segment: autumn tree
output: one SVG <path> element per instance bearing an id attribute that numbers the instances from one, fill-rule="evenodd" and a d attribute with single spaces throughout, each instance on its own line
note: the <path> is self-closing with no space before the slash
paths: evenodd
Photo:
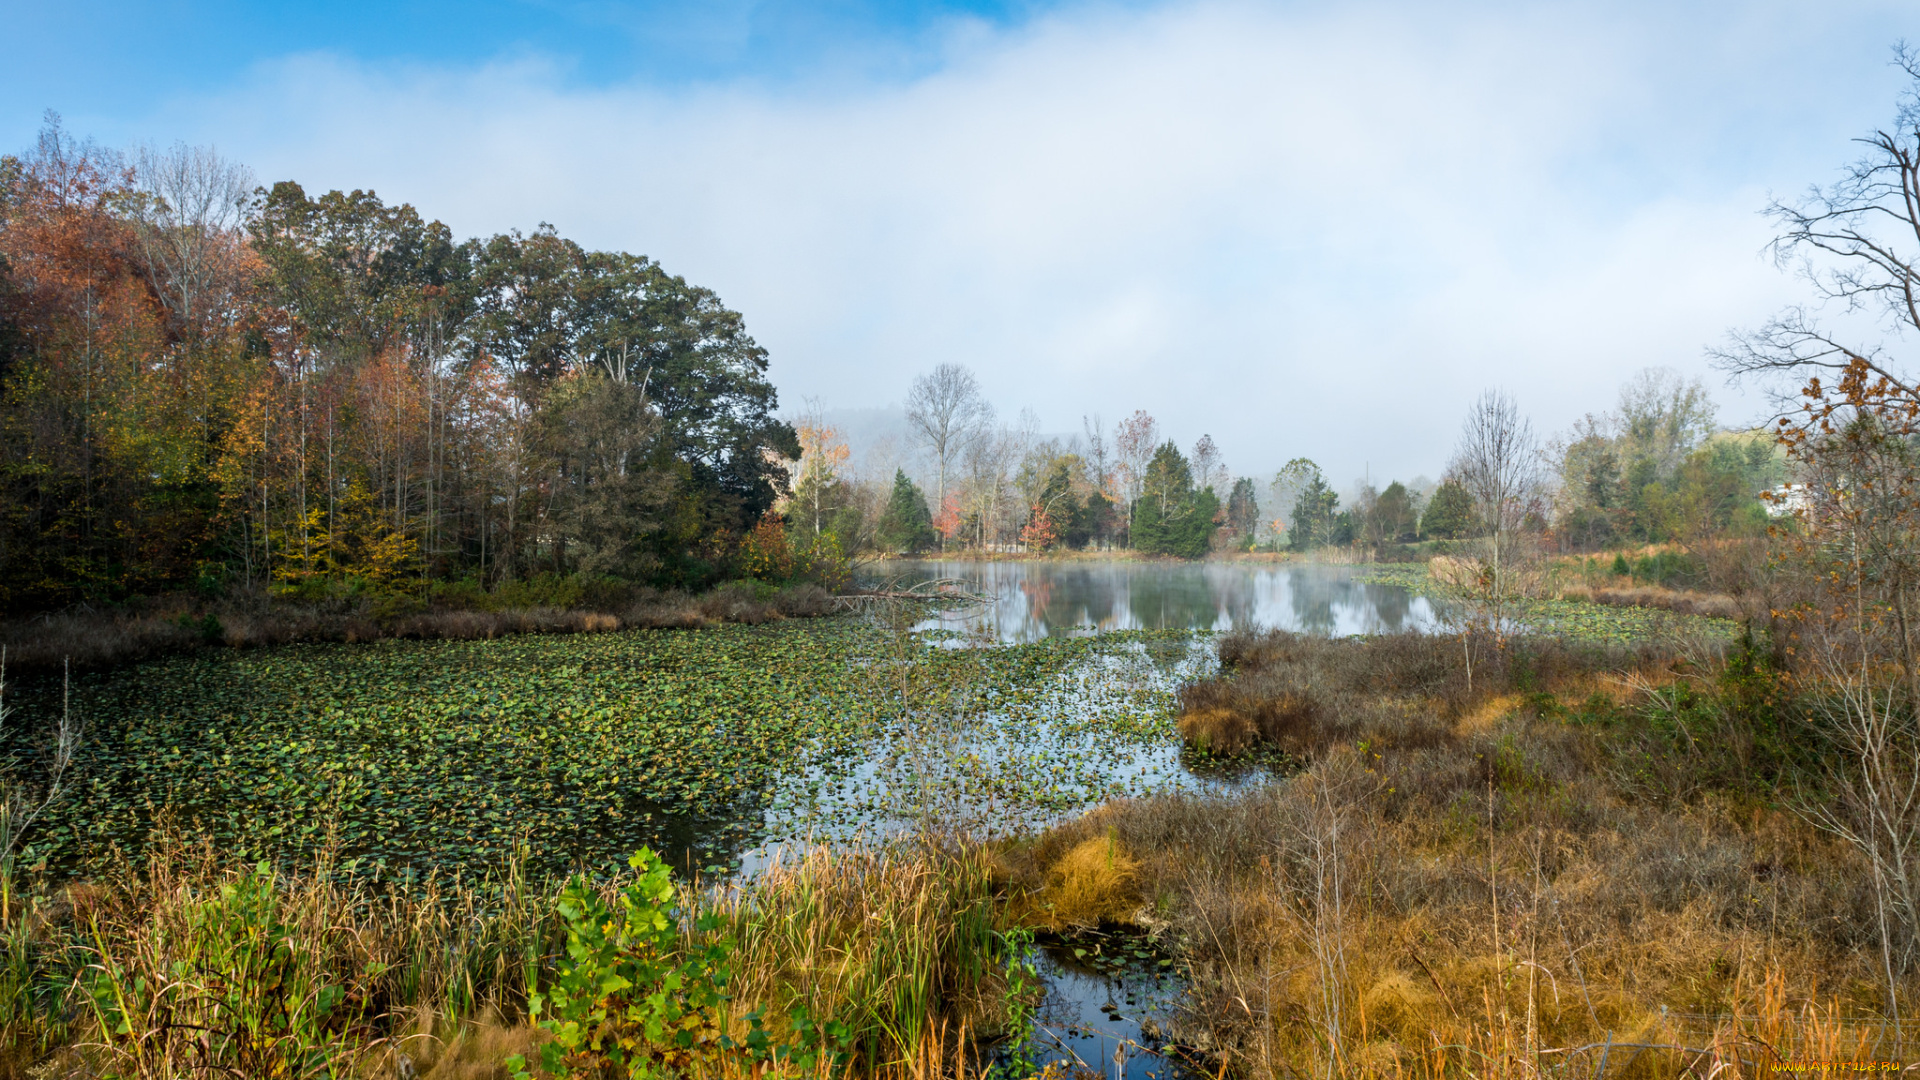
<path id="1" fill-rule="evenodd" d="M 1752 379 L 1785 378 L 1799 393 L 1783 403 L 1776 428 L 1802 484 L 1793 502 L 1776 506 L 1792 518 L 1785 547 L 1803 576 L 1803 599 L 1777 629 L 1792 645 L 1780 652 L 1804 672 L 1810 741 L 1829 750 L 1819 762 L 1828 799 L 1798 799 L 1797 810 L 1855 848 L 1867 872 L 1888 1011 L 1899 1025 L 1901 989 L 1920 954 L 1920 558 L 1920 382 L 1901 348 L 1902 339 L 1920 329 L 1920 55 L 1902 46 L 1895 59 L 1909 78 L 1892 124 L 1859 140 L 1865 151 L 1836 181 L 1767 208 L 1779 229 L 1771 249 L 1781 264 L 1794 267 L 1818 299 L 1837 309 L 1871 316 L 1827 322 L 1808 307 L 1791 307 L 1757 330 L 1737 335 L 1717 359 L 1730 373 Z"/>
<path id="2" fill-rule="evenodd" d="M 766 353 L 718 298 L 632 253 L 587 251 L 549 229 L 459 242 L 444 225 L 364 190 L 313 195 L 288 180 L 257 190 L 245 170 L 200 148 L 143 149 L 129 158 L 71 138 L 53 121 L 30 153 L 0 163 L 0 602 L 14 610 L 188 587 L 325 591 L 354 578 L 380 585 L 470 574 L 490 582 L 534 572 L 613 573 L 694 588 L 728 572 L 729 555 L 789 485 L 783 463 L 801 456 L 795 432 L 777 418 Z"/>

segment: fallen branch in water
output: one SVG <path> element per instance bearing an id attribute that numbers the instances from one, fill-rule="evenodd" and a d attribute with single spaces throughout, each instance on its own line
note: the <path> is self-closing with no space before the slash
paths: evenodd
<path id="1" fill-rule="evenodd" d="M 988 594 L 978 592 L 970 583 L 960 579 L 934 579 L 905 588 L 873 589 L 834 596 L 835 604 L 850 608 L 857 605 L 881 600 L 936 601 L 969 605 L 984 605 L 993 603 L 995 598 Z"/>

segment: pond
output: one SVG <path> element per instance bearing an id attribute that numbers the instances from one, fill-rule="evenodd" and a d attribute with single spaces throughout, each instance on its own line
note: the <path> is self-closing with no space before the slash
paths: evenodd
<path id="1" fill-rule="evenodd" d="M 1102 561 L 1028 561 L 1006 562 L 900 560 L 876 565 L 864 575 L 872 582 L 909 584 L 934 579 L 956 579 L 994 600 L 982 610 L 948 612 L 920 627 L 990 633 L 1002 642 L 1031 642 L 1046 638 L 1138 629 L 1225 631 L 1238 628 L 1280 629 L 1336 636 L 1432 630 L 1439 620 L 1432 602 L 1401 585 L 1373 582 L 1352 567 L 1309 563 Z"/>
<path id="2" fill-rule="evenodd" d="M 1173 721 L 1177 687 L 1214 671 L 1212 631 L 1253 624 L 1347 634 L 1431 625 L 1432 606 L 1405 588 L 1365 581 L 1345 567 L 1246 564 L 1066 563 L 892 563 L 892 578 L 959 577 L 997 602 L 922 623 L 922 629 L 987 629 L 1000 644 L 983 650 L 926 648 L 962 635 L 900 637 L 867 619 L 845 617 L 695 630 L 205 651 L 75 678 L 70 702 L 88 732 L 76 761 L 77 793 L 52 807 L 27 840 L 27 861 L 82 874 L 120 848 L 137 851 L 160 813 L 246 859 L 328 845 L 389 871 L 415 874 L 500 865 L 524 838 L 540 871 L 619 866 L 642 843 L 670 854 L 676 866 L 750 870 L 757 849 L 783 841 L 880 835 L 933 816 L 988 835 L 1033 829 L 1111 798 L 1171 790 L 1217 790 L 1260 778 L 1207 767 L 1183 755 Z M 13 720 L 0 729 L 0 776 L 35 782 L 65 696 L 58 679 L 35 678 L 9 689 Z"/>

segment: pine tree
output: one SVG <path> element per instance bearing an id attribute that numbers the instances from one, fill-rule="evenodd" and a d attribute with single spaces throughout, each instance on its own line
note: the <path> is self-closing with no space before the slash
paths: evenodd
<path id="1" fill-rule="evenodd" d="M 1217 527 L 1218 499 L 1210 488 L 1194 491 L 1190 464 L 1170 440 L 1157 450 L 1146 469 L 1140 498 L 1135 505 L 1132 537 L 1134 549 L 1150 554 L 1163 554 L 1192 559 L 1205 556 Z"/>
<path id="2" fill-rule="evenodd" d="M 923 494 L 902 471 L 897 469 L 891 497 L 876 531 L 876 537 L 883 550 L 900 553 L 911 553 L 931 546 L 936 540 L 926 499 Z"/>
<path id="3" fill-rule="evenodd" d="M 1479 532 L 1479 523 L 1470 493 L 1456 481 L 1446 480 L 1435 492 L 1421 520 L 1421 533 L 1430 538 L 1454 539 L 1472 536 Z"/>

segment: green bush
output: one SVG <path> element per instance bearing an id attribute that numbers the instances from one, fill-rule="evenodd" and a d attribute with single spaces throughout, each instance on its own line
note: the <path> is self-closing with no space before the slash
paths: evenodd
<path id="1" fill-rule="evenodd" d="M 744 1040 L 736 1043 L 727 1033 L 727 984 L 732 975 L 733 939 L 714 935 L 721 921 L 709 913 L 696 920 L 695 929 L 707 939 L 703 946 L 683 945 L 669 868 L 651 850 L 643 849 L 628 861 L 639 876 L 617 894 L 617 911 L 582 876 L 573 879 L 556 906 L 566 925 L 566 956 L 550 986 L 529 995 L 529 1012 L 553 1037 L 541 1047 L 542 1067 L 554 1076 L 651 1078 L 677 1074 L 696 1064 L 710 1066 L 736 1056 L 755 1064 L 769 1059 L 768 1039 L 755 1013 Z M 525 1058 L 515 1054 L 507 1063 L 516 1079 L 530 1077 Z"/>

